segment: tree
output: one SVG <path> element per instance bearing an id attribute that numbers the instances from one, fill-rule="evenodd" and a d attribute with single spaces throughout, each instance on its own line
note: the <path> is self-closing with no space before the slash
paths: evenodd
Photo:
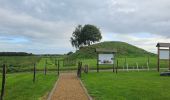
<path id="1" fill-rule="evenodd" d="M 71 41 L 72 46 L 78 48 L 80 47 L 82 41 L 81 40 L 82 26 L 80 25 L 78 25 L 75 30 L 72 34 Z"/>
<path id="2" fill-rule="evenodd" d="M 86 26 L 85 24 L 83 28 L 81 25 L 78 25 L 73 33 L 71 38 L 71 42 L 72 46 L 76 48 L 80 48 L 82 46 L 91 45 L 92 43 L 99 42 L 102 38 L 100 30 L 96 27 L 97 26 L 87 24 Z"/>

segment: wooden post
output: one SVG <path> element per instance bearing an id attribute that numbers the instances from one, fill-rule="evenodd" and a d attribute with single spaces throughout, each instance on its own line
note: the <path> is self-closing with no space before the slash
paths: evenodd
<path id="1" fill-rule="evenodd" d="M 129 66 L 127 62 L 127 71 L 129 71 Z"/>
<path id="2" fill-rule="evenodd" d="M 139 72 L 139 69 L 137 61 L 136 64 L 138 72 Z"/>
<path id="3" fill-rule="evenodd" d="M 80 62 L 80 77 L 81 79 L 81 75 L 82 67 L 82 62 Z"/>
<path id="4" fill-rule="evenodd" d="M 148 61 L 147 63 L 148 71 L 149 69 L 150 57 L 148 55 Z"/>
<path id="5" fill-rule="evenodd" d="M 59 76 L 59 71 L 60 61 L 58 59 L 58 74 Z"/>
<path id="6" fill-rule="evenodd" d="M 78 66 L 77 75 L 80 79 L 81 76 L 81 72 L 82 62 L 78 62 Z"/>
<path id="7" fill-rule="evenodd" d="M 80 63 L 78 61 L 77 73 L 78 78 L 79 76 L 79 69 Z"/>
<path id="8" fill-rule="evenodd" d="M 170 69 L 170 46 L 169 48 L 169 71 Z"/>
<path id="9" fill-rule="evenodd" d="M 148 65 L 150 62 L 150 57 L 148 55 Z"/>
<path id="10" fill-rule="evenodd" d="M 124 63 L 126 68 L 127 65 L 126 62 L 127 64 L 126 60 L 126 56 L 125 58 L 125 63 Z"/>
<path id="11" fill-rule="evenodd" d="M 65 66 L 64 63 L 64 58 L 63 61 L 63 68 Z"/>
<path id="12" fill-rule="evenodd" d="M 119 67 L 118 63 L 118 59 L 117 62 L 116 73 L 118 72 L 118 65 Z"/>
<path id="13" fill-rule="evenodd" d="M 149 65 L 147 61 L 147 66 L 149 72 Z"/>
<path id="14" fill-rule="evenodd" d="M 87 75 L 88 71 L 88 65 L 85 65 L 84 67 L 84 71 Z"/>
<path id="15" fill-rule="evenodd" d="M 47 60 L 46 58 L 45 65 L 45 70 L 44 71 L 46 72 L 44 72 L 46 76 L 47 66 Z"/>
<path id="16" fill-rule="evenodd" d="M 4 63 L 3 65 L 2 68 L 3 66 L 2 73 L 2 82 L 1 95 L 0 100 L 3 100 L 5 90 L 5 86 L 6 76 L 6 65 Z"/>
<path id="17" fill-rule="evenodd" d="M 33 83 L 35 83 L 36 73 L 36 64 L 34 64 L 34 71 L 33 69 L 34 73 L 33 78 Z"/>
<path id="18" fill-rule="evenodd" d="M 99 53 L 97 53 L 97 72 L 99 72 Z"/>
<path id="19" fill-rule="evenodd" d="M 56 59 L 54 59 L 54 64 L 56 67 L 57 64 Z"/>
<path id="20" fill-rule="evenodd" d="M 158 57 L 157 66 L 157 70 L 159 73 L 160 61 L 160 57 L 159 59 L 160 55 L 159 57 L 160 53 L 160 47 L 158 47 Z"/>
<path id="21" fill-rule="evenodd" d="M 114 71 L 115 73 L 115 68 L 114 67 L 115 67 L 113 63 L 113 73 Z"/>
<path id="22" fill-rule="evenodd" d="M 113 56 L 114 57 L 113 60 L 113 72 L 115 72 L 115 68 L 114 63 L 115 57 Z M 114 56 L 114 53 L 113 54 Z M 115 56 L 116 56 L 116 55 L 115 54 Z"/>

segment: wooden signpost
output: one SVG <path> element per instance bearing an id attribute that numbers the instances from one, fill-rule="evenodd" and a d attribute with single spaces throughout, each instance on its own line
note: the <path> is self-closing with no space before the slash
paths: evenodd
<path id="1" fill-rule="evenodd" d="M 160 60 L 165 59 L 163 60 L 168 60 L 169 62 L 169 71 L 170 69 L 170 43 L 157 43 L 157 45 L 156 46 L 158 50 L 157 51 L 158 55 L 157 66 L 157 70 L 159 73 L 160 69 Z M 159 49 L 163 47 L 164 49 Z M 165 49 L 165 48 L 166 48 L 167 49 Z"/>
<path id="2" fill-rule="evenodd" d="M 102 48 L 98 48 L 96 49 L 97 55 L 97 72 L 99 72 L 99 65 L 112 65 L 113 67 L 113 72 L 115 72 L 115 66 L 114 61 L 116 61 L 116 54 L 117 50 L 113 49 L 102 49 L 104 48 L 100 49 Z"/>

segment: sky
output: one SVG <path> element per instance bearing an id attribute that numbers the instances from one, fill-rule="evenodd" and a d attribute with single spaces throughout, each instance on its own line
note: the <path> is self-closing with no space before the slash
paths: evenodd
<path id="1" fill-rule="evenodd" d="M 144 49 L 151 52 L 156 53 L 156 47 L 155 47 L 158 42 L 170 42 L 170 0 L 0 0 L 0 52 L 25 52 L 39 54 L 59 54 L 66 53 L 70 51 L 75 51 L 75 48 L 71 47 L 70 38 L 76 26 L 80 24 L 83 25 L 88 24 L 92 24 L 98 27 L 102 33 L 103 37 L 101 41 L 121 41 L 126 42 Z"/>

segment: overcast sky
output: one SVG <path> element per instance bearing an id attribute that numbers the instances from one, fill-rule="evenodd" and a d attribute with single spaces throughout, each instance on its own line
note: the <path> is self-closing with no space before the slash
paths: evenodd
<path id="1" fill-rule="evenodd" d="M 36 53 L 40 54 L 45 53 L 66 53 L 75 50 L 70 43 L 70 38 L 75 27 L 79 24 L 93 24 L 100 28 L 103 37 L 102 41 L 123 41 L 140 47 L 151 52 L 156 52 L 156 48 L 155 46 L 157 42 L 170 42 L 170 0 L 0 0 L 0 51 L 20 51 Z"/>

